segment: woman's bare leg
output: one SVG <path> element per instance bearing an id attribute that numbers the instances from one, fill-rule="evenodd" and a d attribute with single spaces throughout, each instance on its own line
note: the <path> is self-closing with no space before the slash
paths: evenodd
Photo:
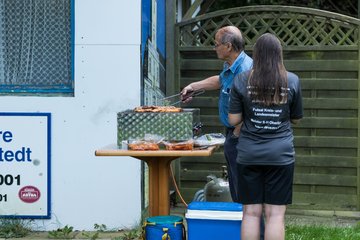
<path id="1" fill-rule="evenodd" d="M 241 239 L 244 240 L 259 240 L 260 238 L 260 220 L 262 216 L 262 208 L 263 210 L 262 204 L 250 204 L 248 205 L 243 205 L 243 217 L 241 229 Z"/>
<path id="2" fill-rule="evenodd" d="M 266 221 L 265 228 L 265 240 L 284 240 L 285 238 L 285 219 L 286 205 L 275 205 L 265 204 L 265 214 L 266 218 L 265 223 Z"/>

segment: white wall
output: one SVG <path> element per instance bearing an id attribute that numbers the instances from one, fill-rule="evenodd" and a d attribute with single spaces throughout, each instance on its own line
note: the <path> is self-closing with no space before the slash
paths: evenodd
<path id="1" fill-rule="evenodd" d="M 109 144 L 116 143 L 117 125 L 117 112 L 125 110 L 140 105 L 140 47 L 141 25 L 141 0 L 124 1 L 116 0 L 75 0 L 75 97 L 2 97 L 2 111 L 17 112 L 50 112 L 52 116 L 52 124 L 51 189 L 52 193 L 51 202 L 52 214 L 50 220 L 36 220 L 35 224 L 39 230 L 53 230 L 67 225 L 72 226 L 77 230 L 93 230 L 94 224 L 105 224 L 108 229 L 131 227 L 138 223 L 141 213 L 141 195 L 140 180 L 141 174 L 140 161 L 127 157 L 97 157 L 93 154 L 95 150 Z"/>

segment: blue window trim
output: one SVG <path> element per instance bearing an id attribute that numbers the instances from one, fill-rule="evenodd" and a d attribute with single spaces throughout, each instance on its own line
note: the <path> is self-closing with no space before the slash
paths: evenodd
<path id="1" fill-rule="evenodd" d="M 25 88 L 24 85 L 10 85 L 12 86 L 6 85 L 0 85 L 0 94 L 2 93 L 6 94 L 13 93 L 35 93 L 33 94 L 40 93 L 57 93 L 72 94 L 73 92 L 73 88 L 69 88 L 68 86 L 62 85 L 50 85 L 52 86 L 47 85 L 42 87 L 43 86 L 37 85 L 27 85 Z"/>
<path id="2" fill-rule="evenodd" d="M 75 0 L 71 0 L 71 52 L 72 56 L 71 61 L 71 75 L 72 87 L 72 91 L 74 91 L 74 85 L 75 73 L 74 75 L 75 69 L 75 32 Z"/>
<path id="3" fill-rule="evenodd" d="M 42 87 L 38 85 L 37 86 L 25 85 L 0 85 L 0 95 L 4 95 L 7 96 L 12 95 L 18 93 L 25 95 L 40 95 L 44 94 L 48 95 L 55 94 L 58 96 L 74 96 L 74 92 L 75 90 L 74 86 L 75 72 L 75 0 L 70 0 L 71 16 L 71 86 L 67 85 L 50 85 L 52 86 L 47 85 Z"/>

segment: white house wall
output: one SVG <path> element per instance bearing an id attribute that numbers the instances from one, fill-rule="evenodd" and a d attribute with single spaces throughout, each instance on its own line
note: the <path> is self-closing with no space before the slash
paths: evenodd
<path id="1" fill-rule="evenodd" d="M 138 223 L 141 213 L 141 166 L 139 161 L 129 157 L 95 157 L 94 150 L 109 144 L 116 143 L 117 131 L 117 112 L 125 110 L 140 105 L 140 46 L 141 24 L 141 1 L 99 0 L 75 0 L 75 97 L 2 97 L 1 112 L 48 112 L 52 113 L 51 162 L 51 220 L 35 220 L 35 227 L 40 230 L 51 230 L 63 227 L 67 225 L 79 230 L 93 230 L 94 224 L 105 224 L 108 229 L 115 229 L 131 227 Z"/>
<path id="2" fill-rule="evenodd" d="M 140 45 L 141 29 L 141 0 L 133 0 L 129 1 L 123 0 L 75 0 L 76 10 L 76 25 L 78 29 L 76 29 L 76 39 L 78 44 L 113 44 L 117 45 L 119 44 Z"/>

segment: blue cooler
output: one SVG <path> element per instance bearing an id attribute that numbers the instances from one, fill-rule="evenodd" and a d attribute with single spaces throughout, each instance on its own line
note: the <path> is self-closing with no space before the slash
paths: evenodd
<path id="1" fill-rule="evenodd" d="M 241 223 L 243 214 L 242 209 L 242 205 L 238 203 L 228 202 L 191 202 L 188 206 L 185 216 L 187 223 L 188 240 L 218 240 L 222 239 L 231 240 L 237 240 L 241 239 Z"/>
<path id="2" fill-rule="evenodd" d="M 183 240 L 185 236 L 183 221 L 183 217 L 168 215 L 163 216 L 156 216 L 147 218 L 145 224 L 144 223 L 145 231 L 144 236 L 146 240 Z"/>

